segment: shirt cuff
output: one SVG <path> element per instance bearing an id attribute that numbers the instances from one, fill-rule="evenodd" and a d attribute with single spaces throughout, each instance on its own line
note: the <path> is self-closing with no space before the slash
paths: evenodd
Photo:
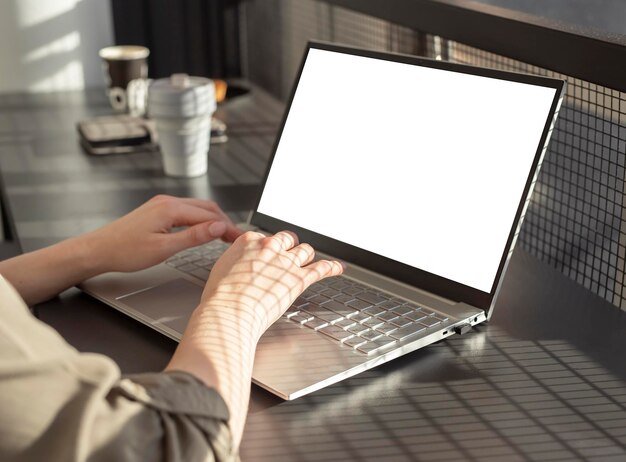
<path id="1" fill-rule="evenodd" d="M 214 389 L 208 387 L 193 375 L 182 371 L 171 371 L 169 372 L 136 374 L 124 376 L 118 383 L 119 391 L 128 398 L 145 404 L 161 411 L 214 418 L 227 422 L 230 416 L 227 406 L 220 394 Z"/>

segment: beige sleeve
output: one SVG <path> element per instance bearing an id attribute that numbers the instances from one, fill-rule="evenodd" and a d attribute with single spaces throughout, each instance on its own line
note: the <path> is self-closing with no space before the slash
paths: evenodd
<path id="1" fill-rule="evenodd" d="M 122 378 L 118 366 L 110 359 L 101 355 L 78 352 L 65 342 L 53 329 L 34 318 L 13 288 L 0 276 L 0 410 L 0 460 L 132 461 L 222 461 L 239 460 L 233 449 L 228 424 L 228 409 L 220 395 L 189 374 L 181 372 L 142 374 Z"/>

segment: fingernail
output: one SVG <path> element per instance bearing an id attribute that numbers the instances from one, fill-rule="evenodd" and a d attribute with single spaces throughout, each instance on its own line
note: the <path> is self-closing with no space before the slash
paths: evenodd
<path id="1" fill-rule="evenodd" d="M 216 237 L 223 235 L 226 230 L 226 224 L 223 222 L 213 222 L 209 227 L 209 232 L 211 236 Z"/>
<path id="2" fill-rule="evenodd" d="M 346 263 L 342 261 L 338 261 L 344 271 L 347 269 L 347 265 Z"/>

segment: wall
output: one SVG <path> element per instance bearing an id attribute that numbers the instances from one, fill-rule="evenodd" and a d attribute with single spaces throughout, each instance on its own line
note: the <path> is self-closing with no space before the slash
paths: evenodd
<path id="1" fill-rule="evenodd" d="M 335 42 L 365 48 L 394 51 L 414 54 L 413 41 L 415 37 L 412 31 L 385 21 L 341 8 L 337 8 L 316 0 L 249 0 L 241 4 L 241 28 L 245 75 L 248 79 L 261 86 L 277 97 L 284 100 L 288 97 L 308 39 Z"/>
<path id="2" fill-rule="evenodd" d="M 1 0 L 0 5 L 0 93 L 17 92 L 44 92 L 68 90 L 80 90 L 86 87 L 104 86 L 104 79 L 98 52 L 100 48 L 113 44 L 113 32 L 109 0 Z"/>

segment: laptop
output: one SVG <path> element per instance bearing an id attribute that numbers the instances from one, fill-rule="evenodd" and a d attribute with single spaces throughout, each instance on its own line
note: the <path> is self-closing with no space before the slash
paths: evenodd
<path id="1" fill-rule="evenodd" d="M 284 399 L 294 399 L 451 336 L 465 334 L 492 316 L 496 300 L 564 94 L 564 81 L 408 56 L 357 49 L 333 44 L 308 43 L 268 167 L 259 201 L 244 227 L 272 234 L 285 229 L 297 232 L 301 242 L 311 243 L 321 258 L 339 259 L 347 263 L 344 275 L 319 282 L 306 290 L 260 340 L 255 358 L 253 382 Z M 197 306 L 210 269 L 227 245 L 219 241 L 185 251 L 154 267 L 135 273 L 108 273 L 83 282 L 80 289 L 175 340 L 180 340 L 192 310 Z"/>

